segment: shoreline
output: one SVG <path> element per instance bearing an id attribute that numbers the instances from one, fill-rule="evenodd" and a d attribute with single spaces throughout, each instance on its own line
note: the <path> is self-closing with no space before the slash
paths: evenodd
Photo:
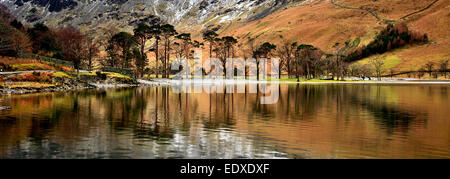
<path id="1" fill-rule="evenodd" d="M 0 89 L 0 96 L 9 95 L 18 95 L 27 94 L 38 93 L 51 92 L 68 91 L 75 90 L 94 89 L 90 87 L 68 87 L 70 88 L 64 87 L 48 87 L 44 88 L 23 88 L 5 89 L 6 88 Z"/>
<path id="2" fill-rule="evenodd" d="M 195 80 L 190 79 L 174 80 L 163 79 L 153 80 L 153 83 L 159 83 L 165 85 L 171 85 L 175 84 L 177 85 L 184 84 L 188 85 L 189 84 L 194 84 L 192 85 L 199 84 L 231 84 L 229 85 L 236 84 L 450 84 L 450 80 L 429 80 L 407 79 L 385 80 L 378 81 L 374 80 L 352 80 L 352 79 L 345 81 L 336 81 L 328 80 L 330 81 L 325 80 L 319 81 L 299 81 L 301 82 L 293 81 L 271 81 L 263 80 L 265 81 L 249 80 L 239 79 L 235 80 L 219 79 L 193 79 Z"/>
<path id="3" fill-rule="evenodd" d="M 25 88 L 27 87 L 21 88 L 15 88 L 11 89 L 3 88 L 0 89 L 0 96 L 9 95 L 18 95 L 27 94 L 40 93 L 51 92 L 72 91 L 78 90 L 97 89 L 120 88 L 128 88 L 141 86 L 142 85 L 130 84 L 105 84 L 93 83 L 86 86 L 79 86 L 67 87 L 59 86 L 40 88 Z"/>
<path id="4" fill-rule="evenodd" d="M 96 83 L 91 83 L 86 86 L 81 86 L 67 87 L 59 86 L 40 88 L 16 88 L 10 89 L 4 88 L 0 88 L 0 95 L 17 95 L 35 93 L 49 92 L 70 91 L 75 90 L 98 89 L 121 88 L 144 87 L 166 86 L 177 85 L 228 85 L 263 84 L 421 84 L 425 85 L 436 84 L 445 84 L 450 85 L 450 80 L 426 80 L 410 79 L 406 80 L 402 79 L 400 80 L 396 80 L 368 81 L 370 80 L 360 81 L 357 80 L 351 81 L 302 81 L 298 82 L 294 81 L 268 81 L 246 80 L 209 79 L 185 79 L 181 80 L 169 79 L 161 79 L 147 80 L 137 79 L 138 84 L 118 84 Z"/>

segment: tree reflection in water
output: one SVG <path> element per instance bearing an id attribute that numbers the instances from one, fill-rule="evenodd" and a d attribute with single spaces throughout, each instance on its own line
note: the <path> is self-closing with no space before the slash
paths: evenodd
<path id="1" fill-rule="evenodd" d="M 249 93 L 249 86 L 245 87 L 245 93 L 232 93 L 237 89 L 226 86 L 221 93 L 174 93 L 170 87 L 129 88 L 47 93 L 16 96 L 2 96 L 1 106 L 11 106 L 10 110 L 0 110 L 0 158 L 7 158 L 252 158 L 367 158 L 383 158 L 450 157 L 447 114 L 445 109 L 449 104 L 448 85 L 387 85 L 365 84 L 295 84 L 279 86 L 279 103 L 267 105 L 261 104 L 262 92 Z"/>

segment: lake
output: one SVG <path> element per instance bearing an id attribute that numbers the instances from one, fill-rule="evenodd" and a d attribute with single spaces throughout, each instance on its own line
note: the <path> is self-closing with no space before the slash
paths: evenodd
<path id="1" fill-rule="evenodd" d="M 279 98 L 275 104 L 261 104 L 261 93 L 249 93 L 247 86 L 244 93 L 175 93 L 171 87 L 145 87 L 89 90 L 0 96 L 0 104 L 4 109 L 0 110 L 0 158 L 248 158 L 450 158 L 450 85 L 446 84 L 277 84 Z"/>

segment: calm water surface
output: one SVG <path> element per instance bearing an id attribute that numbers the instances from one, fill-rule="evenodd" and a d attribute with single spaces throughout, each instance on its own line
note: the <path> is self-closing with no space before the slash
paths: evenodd
<path id="1" fill-rule="evenodd" d="M 284 84 L 279 86 L 280 99 L 276 104 L 264 105 L 260 102 L 261 94 L 215 94 L 202 93 L 198 94 L 174 93 L 171 88 L 161 87 L 91 90 L 7 96 L 0 96 L 0 106 L 11 108 L 0 110 L 0 158 L 450 158 L 450 85 L 437 84 L 401 85 L 361 84 L 296 84 L 290 85 Z"/>

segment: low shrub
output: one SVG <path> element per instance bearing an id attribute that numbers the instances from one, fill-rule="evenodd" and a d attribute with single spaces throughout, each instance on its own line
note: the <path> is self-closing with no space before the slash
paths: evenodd
<path id="1" fill-rule="evenodd" d="M 99 71 L 96 72 L 97 77 L 101 79 L 102 80 L 106 80 L 107 76 L 107 75 Z"/>
<path id="2" fill-rule="evenodd" d="M 12 71 L 13 69 L 10 65 L 3 63 L 0 62 L 0 71 Z"/>
<path id="3" fill-rule="evenodd" d="M 73 72 L 76 71 L 72 68 L 64 66 L 61 66 L 61 70 L 64 71 L 69 72 Z"/>
<path id="4" fill-rule="evenodd" d="M 37 81 L 38 79 L 36 75 L 32 73 L 26 73 L 17 75 L 18 76 L 18 80 L 23 81 Z"/>
<path id="5" fill-rule="evenodd" d="M 20 81 L 37 82 L 52 82 L 53 75 L 52 73 L 44 72 L 35 72 L 31 73 L 24 73 L 11 76 L 8 78 L 12 81 L 18 82 Z"/>
<path id="6" fill-rule="evenodd" d="M 40 62 L 39 60 L 27 58 L 7 57 L 0 56 L 0 67 L 2 67 L 3 71 L 20 71 L 39 70 L 54 70 L 56 69 L 52 65 Z"/>
<path id="7" fill-rule="evenodd" d="M 12 64 L 18 64 L 35 63 L 40 63 L 40 61 L 35 59 L 28 58 L 24 58 L 10 57 L 0 56 L 0 62 L 2 63 L 11 65 Z"/>
<path id="8" fill-rule="evenodd" d="M 73 77 L 63 72 L 54 72 L 52 76 L 56 78 L 73 78 Z"/>

